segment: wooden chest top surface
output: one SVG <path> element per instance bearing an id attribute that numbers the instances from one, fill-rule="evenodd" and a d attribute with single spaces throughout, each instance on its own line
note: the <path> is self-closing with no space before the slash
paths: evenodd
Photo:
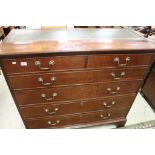
<path id="1" fill-rule="evenodd" d="M 146 52 L 155 51 L 155 44 L 147 39 L 143 38 L 134 32 L 128 29 L 55 29 L 53 30 L 12 30 L 10 34 L 6 37 L 2 44 L 0 44 L 0 56 L 21 55 L 30 54 L 35 54 L 66 53 L 71 53 L 80 52 L 81 54 L 97 52 L 102 53 L 111 53 L 111 52 L 115 53 L 123 51 L 129 51 L 133 53 L 136 51 L 140 51 L 142 50 Z"/>

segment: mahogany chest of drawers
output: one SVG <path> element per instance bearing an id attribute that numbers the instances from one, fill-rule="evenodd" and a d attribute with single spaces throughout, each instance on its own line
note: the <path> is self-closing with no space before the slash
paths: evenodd
<path id="1" fill-rule="evenodd" d="M 94 29 L 88 30 L 80 29 L 74 30 L 13 30 L 0 46 L 0 52 L 1 66 L 8 85 L 18 109 L 25 124 L 26 128 L 77 128 L 108 124 L 115 124 L 118 126 L 122 126 L 125 124 L 127 115 L 147 73 L 148 69 L 151 64 L 155 49 L 155 45 L 147 40 L 140 37 L 133 32 L 126 29 Z"/>

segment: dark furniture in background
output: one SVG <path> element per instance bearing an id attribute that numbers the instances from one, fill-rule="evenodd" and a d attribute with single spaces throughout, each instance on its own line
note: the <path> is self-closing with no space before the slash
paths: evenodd
<path id="1" fill-rule="evenodd" d="M 27 27 L 25 26 L 0 26 L 0 39 L 2 39 L 2 40 L 9 34 L 12 29 L 24 29 Z"/>
<path id="2" fill-rule="evenodd" d="M 14 29 L 14 26 L 3 26 L 3 30 L 5 35 L 5 37 L 9 34 L 12 29 Z"/>
<path id="3" fill-rule="evenodd" d="M 5 35 L 4 31 L 2 26 L 0 26 L 0 41 L 4 39 Z"/>
<path id="4" fill-rule="evenodd" d="M 6 38 L 0 46 L 0 60 L 3 72 L 17 107 L 25 124 L 26 128 L 79 128 L 98 125 L 111 124 L 115 124 L 119 127 L 125 124 L 127 115 L 140 88 L 151 64 L 155 51 L 155 45 L 151 42 L 147 41 L 128 29 L 72 29 L 66 30 L 13 30 Z"/>
<path id="5" fill-rule="evenodd" d="M 136 26 L 135 31 L 138 31 L 142 33 L 143 35 L 144 33 L 144 37 L 148 38 L 150 36 L 155 33 L 155 29 L 150 26 L 145 26 L 141 27 L 137 27 Z"/>
<path id="6" fill-rule="evenodd" d="M 145 78 L 145 82 L 142 88 L 141 93 L 142 95 L 148 102 L 155 112 L 155 62 L 154 62 L 146 79 Z"/>

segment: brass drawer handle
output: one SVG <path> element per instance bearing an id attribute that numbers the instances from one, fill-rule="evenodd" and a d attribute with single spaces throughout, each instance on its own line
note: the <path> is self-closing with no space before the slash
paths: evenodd
<path id="1" fill-rule="evenodd" d="M 126 57 L 125 59 L 125 63 L 124 64 L 120 64 L 120 58 L 119 57 L 115 57 L 114 60 L 114 62 L 118 64 L 118 66 L 123 67 L 123 66 L 127 66 L 128 62 L 132 59 L 130 57 Z"/>
<path id="2" fill-rule="evenodd" d="M 113 79 L 117 80 L 121 79 L 125 76 L 125 72 L 121 72 L 120 77 L 116 77 L 116 75 L 113 71 L 111 74 L 111 75 Z"/>
<path id="3" fill-rule="evenodd" d="M 103 119 L 108 119 L 111 115 L 109 112 L 106 116 L 103 114 L 102 114 L 99 116 Z"/>
<path id="4" fill-rule="evenodd" d="M 39 76 L 38 81 L 39 82 L 43 85 L 45 86 L 49 86 L 53 84 L 54 82 L 55 80 L 56 82 L 56 77 L 52 77 L 49 79 L 53 82 L 49 83 L 44 83 L 44 80 L 41 76 L 40 78 Z"/>
<path id="5" fill-rule="evenodd" d="M 48 121 L 47 123 L 49 124 L 47 125 L 54 126 L 60 123 L 60 120 L 55 121 L 57 122 Z"/>
<path id="6" fill-rule="evenodd" d="M 120 89 L 120 87 L 116 87 L 116 90 L 114 91 L 113 92 L 111 88 L 107 88 L 107 91 L 111 94 L 116 94 Z"/>
<path id="7" fill-rule="evenodd" d="M 105 108 L 111 108 L 114 104 L 115 106 L 115 101 L 112 101 L 111 104 L 109 104 L 105 102 L 103 104 Z"/>
<path id="8" fill-rule="evenodd" d="M 55 114 L 59 109 L 60 108 L 55 108 L 54 111 L 50 112 L 49 109 L 44 109 L 46 113 L 48 113 L 50 115 Z"/>
<path id="9" fill-rule="evenodd" d="M 59 95 L 57 93 L 53 93 L 51 98 L 47 98 L 46 94 L 41 94 L 41 97 L 45 99 L 47 101 L 54 100 L 55 97 Z"/>
<path id="10" fill-rule="evenodd" d="M 50 70 L 51 69 L 51 65 L 52 66 L 56 63 L 54 62 L 56 61 L 53 60 L 49 61 L 47 69 L 46 67 L 44 68 L 45 67 L 41 67 L 41 62 L 39 61 L 35 61 L 35 66 L 36 66 L 41 70 Z"/>

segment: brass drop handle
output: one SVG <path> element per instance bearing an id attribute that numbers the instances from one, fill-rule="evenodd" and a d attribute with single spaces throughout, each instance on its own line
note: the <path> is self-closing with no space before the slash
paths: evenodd
<path id="1" fill-rule="evenodd" d="M 124 64 L 120 64 L 120 58 L 119 57 L 115 57 L 114 60 L 114 62 L 118 64 L 118 66 L 123 67 L 123 66 L 127 66 L 128 62 L 132 59 L 130 57 L 126 57 L 125 59 L 125 63 Z"/>
<path id="2" fill-rule="evenodd" d="M 108 119 L 111 115 L 109 112 L 106 116 L 103 114 L 102 114 L 99 116 L 103 119 Z"/>
<path id="3" fill-rule="evenodd" d="M 116 75 L 113 71 L 111 74 L 111 75 L 113 79 L 118 80 L 122 78 L 123 78 L 124 75 L 125 77 L 125 72 L 121 72 L 120 77 L 116 77 Z"/>
<path id="4" fill-rule="evenodd" d="M 55 100 L 54 99 L 57 95 L 58 97 L 58 94 L 54 92 L 55 93 L 53 93 L 51 98 L 47 98 L 46 94 L 41 94 L 41 97 L 45 99 L 47 101 Z"/>
<path id="5" fill-rule="evenodd" d="M 111 88 L 107 88 L 107 91 L 111 94 L 116 94 L 120 89 L 120 87 L 116 87 L 116 90 L 114 91 L 113 92 Z"/>
<path id="6" fill-rule="evenodd" d="M 56 120 L 55 122 L 49 121 L 47 123 L 48 125 L 53 126 L 54 126 L 60 123 L 60 120 Z"/>
<path id="7" fill-rule="evenodd" d="M 105 108 L 111 108 L 114 104 L 115 106 L 115 101 L 112 101 L 111 104 L 109 104 L 105 102 L 103 104 Z"/>
<path id="8" fill-rule="evenodd" d="M 35 66 L 36 66 L 41 70 L 50 70 L 51 69 L 51 65 L 52 67 L 55 63 L 55 61 L 54 60 L 50 60 L 48 63 L 48 67 L 47 68 L 45 67 L 41 67 L 41 62 L 39 61 L 35 61 Z"/>
<path id="9" fill-rule="evenodd" d="M 53 82 L 49 83 L 45 83 L 43 78 L 41 77 L 39 77 L 38 80 L 38 82 L 45 86 L 49 86 L 53 84 L 54 81 L 56 81 L 56 77 L 52 77 L 49 79 Z"/>
<path id="10" fill-rule="evenodd" d="M 50 115 L 55 114 L 59 109 L 60 108 L 55 108 L 54 111 L 50 112 L 49 109 L 44 109 L 46 113 L 48 113 Z"/>

